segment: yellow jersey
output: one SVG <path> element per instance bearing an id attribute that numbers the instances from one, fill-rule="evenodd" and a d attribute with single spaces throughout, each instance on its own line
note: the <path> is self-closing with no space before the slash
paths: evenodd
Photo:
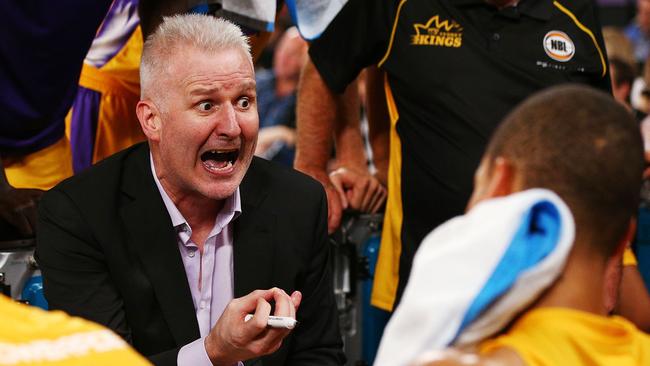
<path id="1" fill-rule="evenodd" d="M 139 366 L 151 365 L 148 361 L 131 349 L 127 343 L 108 329 L 80 318 L 71 317 L 60 311 L 47 312 L 41 309 L 17 303 L 0 294 L 0 365 L 29 366 L 80 366 L 85 365 L 102 366 L 128 365 Z"/>
<path id="2" fill-rule="evenodd" d="M 480 348 L 481 353 L 487 353 L 497 348 L 508 347 L 514 350 L 528 366 L 547 366 L 554 365 L 569 366 L 576 365 L 605 366 L 623 366 L 650 365 L 650 336 L 640 331 L 630 322 L 618 316 L 607 317 L 585 312 L 563 308 L 539 308 L 524 314 L 506 334 L 484 342 Z"/>

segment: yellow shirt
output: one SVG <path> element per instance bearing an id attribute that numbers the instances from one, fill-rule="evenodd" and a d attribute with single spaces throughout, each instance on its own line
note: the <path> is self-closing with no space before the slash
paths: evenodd
<path id="1" fill-rule="evenodd" d="M 630 322 L 620 317 L 605 317 L 585 312 L 562 308 L 540 308 L 523 315 L 515 324 L 508 333 L 483 343 L 480 347 L 482 354 L 501 347 L 509 347 L 518 353 L 528 366 L 566 365 L 615 366 L 650 365 L 650 336 L 641 332 Z"/>
<path id="2" fill-rule="evenodd" d="M 60 311 L 47 312 L 37 308 L 16 303 L 4 296 L 0 295 L 0 365 L 31 366 L 39 365 L 48 366 L 77 366 L 88 365 L 99 366 L 104 365 L 108 366 L 125 365 L 141 366 L 150 365 L 148 361 L 131 349 L 126 342 L 109 330 L 83 319 L 71 317 Z"/>

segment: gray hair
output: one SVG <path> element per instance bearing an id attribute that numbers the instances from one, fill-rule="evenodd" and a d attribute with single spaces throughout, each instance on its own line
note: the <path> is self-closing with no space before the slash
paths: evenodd
<path id="1" fill-rule="evenodd" d="M 148 37 L 144 45 L 140 68 L 141 98 L 150 97 L 154 82 L 158 76 L 165 72 L 170 57 L 175 53 L 182 52 L 182 48 L 191 47 L 208 52 L 216 52 L 228 49 L 241 49 L 253 64 L 247 37 L 243 35 L 239 27 L 228 21 L 204 14 L 184 14 L 164 17 L 162 22 L 155 32 Z"/>

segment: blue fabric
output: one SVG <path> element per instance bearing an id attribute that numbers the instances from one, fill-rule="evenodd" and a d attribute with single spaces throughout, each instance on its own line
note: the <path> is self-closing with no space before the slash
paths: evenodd
<path id="1" fill-rule="evenodd" d="M 27 154 L 48 146 L 62 138 L 65 130 L 64 119 L 75 96 L 82 63 L 98 28 L 109 8 L 112 0 L 61 0 L 57 1 L 43 0 L 24 1 L 0 1 L 0 152 L 4 154 Z"/>
<path id="2" fill-rule="evenodd" d="M 561 229 L 561 216 L 554 204 L 548 201 L 540 201 L 534 205 L 522 216 L 522 220 L 502 258 L 483 287 L 469 307 L 457 332 L 455 338 L 468 326 L 475 320 L 492 304 L 512 287 L 522 273 L 534 267 L 551 253 L 555 248 L 560 237 Z"/>
<path id="3" fill-rule="evenodd" d="M 79 86 L 79 90 L 75 99 L 71 117 L 70 141 L 73 159 L 73 167 L 75 174 L 78 173 L 92 165 L 94 146 L 99 114 L 101 95 L 99 92 Z"/>

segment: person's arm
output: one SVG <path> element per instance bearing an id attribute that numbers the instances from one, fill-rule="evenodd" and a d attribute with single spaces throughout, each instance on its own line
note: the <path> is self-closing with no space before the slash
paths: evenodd
<path id="1" fill-rule="evenodd" d="M 296 129 L 297 133 L 296 148 L 296 155 L 294 165 L 295 169 L 309 175 L 321 183 L 324 187 L 326 192 L 328 205 L 328 232 L 332 232 L 339 226 L 342 210 L 346 205 L 338 193 L 328 176 L 328 163 L 333 141 L 332 133 L 337 123 L 337 111 L 343 109 L 351 109 L 340 107 L 347 102 L 353 101 L 357 98 L 346 99 L 346 95 L 357 92 L 354 85 L 348 87 L 344 94 L 336 94 L 327 86 L 312 62 L 308 60 L 304 66 L 298 91 L 296 117 Z"/>
<path id="2" fill-rule="evenodd" d="M 30 237 L 34 236 L 36 232 L 37 212 L 37 206 L 41 196 L 45 192 L 38 189 L 16 189 L 9 183 L 4 170 L 2 159 L 0 159 L 0 220 L 4 221 L 14 228 L 21 237 Z M 8 233 L 4 230 L 0 230 L 0 240 L 5 239 L 17 239 L 15 238 L 7 238 Z M 4 226 L 0 224 L 0 229 Z"/>
<path id="3" fill-rule="evenodd" d="M 323 184 L 326 191 L 328 203 L 328 232 L 333 232 L 339 226 L 343 209 L 350 208 L 365 211 L 370 211 L 377 206 L 376 201 L 385 198 L 385 189 L 368 173 L 359 124 L 359 102 L 356 81 L 349 85 L 343 94 L 337 94 L 328 87 L 311 61 L 308 61 L 304 67 L 298 92 L 297 113 L 297 132 L 295 168 L 311 176 Z M 332 131 L 336 142 L 337 168 L 333 176 L 328 176 L 328 162 L 333 140 Z"/>
<path id="4" fill-rule="evenodd" d="M 367 109 L 369 129 L 369 138 L 373 153 L 373 161 L 377 170 L 375 176 L 384 187 L 387 187 L 387 178 L 389 158 L 390 136 L 390 121 L 386 101 L 384 86 L 385 72 L 374 66 L 367 68 L 367 77 L 366 81 L 367 85 Z"/>

